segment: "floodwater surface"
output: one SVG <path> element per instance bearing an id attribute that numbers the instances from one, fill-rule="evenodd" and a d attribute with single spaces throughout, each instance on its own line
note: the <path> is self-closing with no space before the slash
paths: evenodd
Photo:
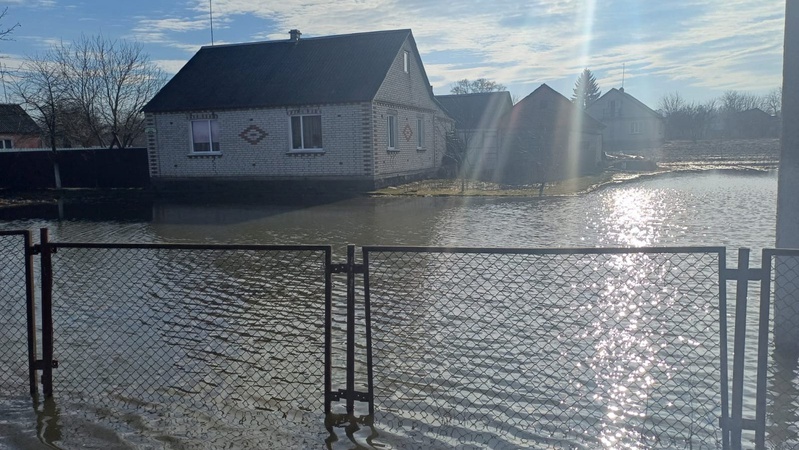
<path id="1" fill-rule="evenodd" d="M 375 324 L 377 409 L 375 425 L 325 429 L 319 410 L 321 328 L 307 324 L 323 317 L 323 307 L 301 300 L 320 293 L 312 278 L 320 263 L 319 254 L 264 256 L 250 253 L 234 258 L 198 253 L 178 258 L 169 252 L 81 254 L 64 250 L 54 258 L 73 274 L 56 283 L 57 295 L 74 302 L 55 323 L 61 334 L 61 388 L 54 400 L 32 405 L 25 394 L 0 396 L 0 445 L 26 448 L 38 442 L 60 446 L 201 447 L 205 445 L 259 448 L 364 447 L 400 448 L 439 447 L 674 448 L 669 445 L 717 448 L 716 350 L 717 316 L 711 282 L 688 284 L 708 295 L 684 296 L 685 280 L 673 290 L 661 289 L 663 280 L 691 270 L 682 256 L 612 255 L 605 260 L 510 257 L 485 260 L 408 256 L 376 268 L 374 294 Z M 777 183 L 776 171 L 709 171 L 665 175 L 607 187 L 584 195 L 555 198 L 359 198 L 307 207 L 244 204 L 205 205 L 158 202 L 133 214 L 113 213 L 114 220 L 82 219 L 81 208 L 63 205 L 62 220 L 32 217 L 4 221 L 2 229 L 50 229 L 52 242 L 280 244 L 332 244 L 334 262 L 344 262 L 346 244 L 365 245 L 562 248 L 566 247 L 725 246 L 731 262 L 738 247 L 752 248 L 752 266 L 759 265 L 759 250 L 774 245 Z M 790 411 L 798 408 L 797 379 L 772 385 L 770 427 L 781 443 L 799 442 Z M 147 325 L 94 335 L 90 325 L 118 323 L 121 305 L 136 305 L 135 320 Z M 86 392 L 86 377 L 98 386 L 112 379 L 111 397 Z M 294 357 L 300 368 L 260 374 L 267 360 L 274 368 Z M 311 274 L 288 285 L 263 284 L 291 278 L 286 265 Z M 686 398 L 696 402 L 690 419 L 675 418 Z M 286 306 L 260 301 L 263 289 L 274 291 Z M 401 277 L 422 281 L 399 289 L 385 282 Z M 68 365 L 69 356 L 102 362 L 96 365 Z M 532 407 L 539 397 L 561 400 L 542 409 Z M 121 264 L 131 278 L 117 283 L 114 274 Z M 112 344 L 118 351 L 93 351 L 97 341 Z M 478 361 L 458 361 L 458 352 L 482 355 Z M 342 307 L 342 286 L 334 292 L 334 312 Z M 666 343 L 674 337 L 693 340 L 680 348 Z M 773 362 L 771 374 L 792 370 Z M 445 331 L 460 327 L 468 331 L 455 337 Z M 175 373 L 160 373 L 167 364 L 179 366 Z M 468 322 L 472 317 L 490 317 L 488 323 Z M 690 264 L 714 266 L 702 257 Z M 491 309 L 479 302 L 486 297 L 493 301 Z M 204 401 L 184 401 L 189 393 Z M 334 333 L 345 326 L 333 320 Z M 302 389 L 287 389 L 303 380 Z M 533 416 L 540 429 L 528 426 Z M 558 268 L 544 274 L 540 267 Z M 575 430 L 563 432 L 565 422 Z"/>

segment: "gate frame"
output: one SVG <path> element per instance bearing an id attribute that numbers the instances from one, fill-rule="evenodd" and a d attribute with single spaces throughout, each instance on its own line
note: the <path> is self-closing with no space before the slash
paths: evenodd
<path id="1" fill-rule="evenodd" d="M 740 281 L 741 275 L 748 276 L 748 270 L 728 269 L 726 256 L 727 248 L 723 246 L 634 247 L 594 247 L 580 248 L 576 247 L 550 248 L 515 248 L 413 246 L 362 246 L 362 253 L 364 284 L 364 310 L 366 325 L 366 341 L 368 386 L 367 399 L 370 416 L 374 417 L 374 394 L 371 321 L 371 302 L 369 282 L 370 268 L 369 253 L 376 252 L 398 253 L 403 252 L 416 253 L 477 254 L 562 255 L 636 254 L 715 254 L 718 259 L 717 265 L 718 309 L 720 365 L 720 413 L 719 422 L 722 438 L 722 448 L 726 450 L 730 449 L 730 441 L 736 429 L 736 421 L 730 420 L 729 409 L 727 295 L 727 281 Z M 733 354 L 735 362 L 740 357 L 742 365 L 743 355 Z M 751 425 L 755 421 L 737 421 L 739 425 L 744 422 Z M 734 449 L 740 448 L 740 432 L 737 447 L 733 444 Z M 748 249 L 746 249 L 746 267 L 748 267 Z M 741 399 L 743 379 L 741 375 Z M 746 296 L 746 289 L 743 289 L 744 300 Z M 733 408 L 737 404 L 733 397 Z M 354 311 L 347 312 L 354 317 Z M 739 262 L 742 255 L 739 250 Z M 736 326 L 736 343 L 738 331 Z"/>
<path id="2" fill-rule="evenodd" d="M 58 367 L 58 361 L 54 359 L 52 302 L 53 286 L 53 270 L 52 255 L 60 248 L 87 249 L 143 249 L 166 250 L 197 250 L 216 251 L 220 250 L 269 251 L 302 251 L 319 252 L 324 256 L 320 276 L 324 283 L 324 338 L 323 349 L 324 347 L 323 402 L 326 414 L 330 412 L 332 369 L 331 345 L 332 333 L 332 279 L 331 275 L 332 245 L 278 245 L 256 244 L 182 244 L 164 243 L 160 244 L 150 243 L 95 243 L 49 242 L 48 229 L 42 227 L 40 244 L 33 247 L 33 253 L 41 253 L 42 293 L 42 336 L 43 358 L 38 363 L 36 368 L 43 370 L 42 379 L 43 389 L 45 397 L 51 397 L 53 393 L 53 369 Z"/>
<path id="3" fill-rule="evenodd" d="M 39 363 L 37 359 L 37 346 L 36 321 L 35 312 L 36 308 L 35 295 L 36 288 L 33 270 L 35 249 L 32 243 L 32 233 L 28 230 L 9 230 L 7 231 L 0 231 L 0 236 L 22 236 L 23 240 L 24 267 L 26 306 L 26 326 L 29 380 L 29 392 L 32 397 L 38 396 L 38 375 L 37 371 Z"/>

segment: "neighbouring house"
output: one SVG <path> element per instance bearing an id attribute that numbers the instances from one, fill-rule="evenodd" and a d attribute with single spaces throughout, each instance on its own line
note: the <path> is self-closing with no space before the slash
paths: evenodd
<path id="1" fill-rule="evenodd" d="M 778 116 L 773 116 L 758 108 L 754 108 L 732 114 L 728 125 L 728 136 L 732 138 L 746 139 L 769 138 L 774 138 L 779 137 L 780 129 L 780 120 Z"/>
<path id="2" fill-rule="evenodd" d="M 539 88 L 517 103 L 502 120 L 500 150 L 496 179 L 502 183 L 515 184 L 526 184 L 565 179 L 596 171 L 602 160 L 602 133 L 603 125 L 546 84 L 542 84 Z"/>
<path id="3" fill-rule="evenodd" d="M 510 93 L 506 91 L 478 93 L 455 95 L 440 95 L 435 97 L 446 111 L 455 121 L 455 129 L 456 135 L 465 146 L 468 157 L 464 169 L 468 171 L 467 176 L 471 178 L 492 178 L 497 166 L 499 150 L 499 125 L 502 117 L 510 111 L 513 105 Z"/>
<path id="4" fill-rule="evenodd" d="M 586 112 L 606 127 L 602 130 L 603 146 L 606 152 L 618 152 L 645 153 L 649 150 L 660 148 L 663 144 L 665 139 L 665 125 L 663 116 L 624 91 L 624 88 L 617 89 L 613 88 L 587 107 Z"/>
<path id="5" fill-rule="evenodd" d="M 145 107 L 151 179 L 155 187 L 182 184 L 202 186 L 211 182 L 237 181 L 283 183 L 283 187 L 333 184 L 368 189 L 433 175 L 440 167 L 445 147 L 445 133 L 454 124 L 435 99 L 411 30 L 403 29 L 301 39 L 299 30 L 292 30 L 286 40 L 211 46 L 202 47 L 158 94 Z"/>
<path id="6" fill-rule="evenodd" d="M 0 104 L 0 149 L 23 148 L 40 148 L 43 146 L 40 128 L 21 106 L 17 104 Z"/>

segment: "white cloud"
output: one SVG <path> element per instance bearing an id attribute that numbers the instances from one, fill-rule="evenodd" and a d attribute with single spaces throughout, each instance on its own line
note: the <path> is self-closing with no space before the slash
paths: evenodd
<path id="1" fill-rule="evenodd" d="M 784 4 L 783 0 L 684 0 L 669 2 L 633 2 L 626 0 L 537 0 L 522 2 L 515 0 L 496 0 L 489 5 L 481 0 L 462 0 L 456 3 L 424 0 L 360 0 L 284 2 L 261 0 L 213 0 L 214 23 L 232 28 L 242 18 L 264 20 L 264 29 L 250 32 L 249 39 L 285 39 L 288 29 L 299 28 L 308 36 L 313 36 L 410 27 L 413 31 L 431 81 L 437 87 L 448 86 L 459 79 L 486 77 L 507 85 L 521 85 L 533 88 L 542 82 L 575 78 L 583 67 L 591 67 L 605 86 L 620 85 L 623 64 L 627 65 L 626 80 L 657 77 L 695 87 L 750 90 L 762 85 L 766 88 L 779 84 Z M 142 18 L 134 31 L 139 40 L 192 52 L 199 46 L 187 43 L 183 35 L 207 28 L 208 0 L 192 0 L 186 17 Z M 447 54 L 472 55 L 472 62 L 460 57 L 455 63 Z M 594 15 L 587 5 L 596 1 Z"/>
<path id="2" fill-rule="evenodd" d="M 186 63 L 188 59 L 174 59 L 172 60 L 153 60 L 152 62 L 160 68 L 169 74 L 174 74 L 178 72 Z"/>

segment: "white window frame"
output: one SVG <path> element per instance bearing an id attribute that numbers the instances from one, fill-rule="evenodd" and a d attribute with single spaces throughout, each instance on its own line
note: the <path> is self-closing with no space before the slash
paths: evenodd
<path id="1" fill-rule="evenodd" d="M 398 125 L 397 115 L 389 114 L 386 121 L 387 143 L 387 149 L 391 151 L 398 151 L 397 146 L 397 123 Z"/>
<path id="2" fill-rule="evenodd" d="M 298 114 L 289 116 L 289 153 L 324 153 L 324 139 L 321 135 L 322 143 L 321 147 L 306 147 L 305 140 L 304 129 L 305 125 L 304 121 L 306 117 L 319 117 L 320 127 L 320 133 L 322 128 L 322 114 Z M 300 118 L 300 130 L 301 148 L 294 148 L 293 125 L 293 118 Z"/>
<path id="3" fill-rule="evenodd" d="M 409 73 L 410 69 L 410 53 L 407 51 L 403 51 L 403 70 L 405 73 Z"/>
<path id="4" fill-rule="evenodd" d="M 216 155 L 221 154 L 221 146 L 220 137 L 217 133 L 216 142 L 214 139 L 213 129 L 211 125 L 213 121 L 217 123 L 217 129 L 219 129 L 219 124 L 218 119 L 194 119 L 190 121 L 189 131 L 191 146 L 191 155 Z M 208 129 L 209 141 L 209 150 L 195 150 L 194 131 L 194 123 L 206 122 Z M 218 149 L 214 150 L 214 142 L 217 143 Z"/>
<path id="5" fill-rule="evenodd" d="M 12 139 L 8 138 L 4 138 L 0 139 L 0 149 L 13 149 L 14 147 L 14 143 Z"/>
<path id="6" fill-rule="evenodd" d="M 425 148 L 424 143 L 424 119 L 420 117 L 416 119 L 417 125 L 417 150 L 422 150 Z"/>
<path id="7" fill-rule="evenodd" d="M 633 134 L 641 134 L 642 130 L 642 123 L 639 121 L 632 121 L 631 124 L 630 133 Z"/>

